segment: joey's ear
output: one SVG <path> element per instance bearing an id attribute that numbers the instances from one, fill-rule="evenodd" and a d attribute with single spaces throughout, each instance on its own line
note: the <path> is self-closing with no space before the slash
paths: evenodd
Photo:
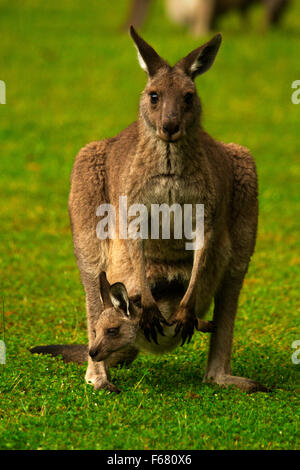
<path id="1" fill-rule="evenodd" d="M 182 68 L 193 80 L 197 76 L 205 72 L 210 69 L 213 64 L 219 49 L 222 41 L 222 36 L 220 32 L 208 42 L 202 46 L 194 50 L 189 54 L 178 62 L 175 66 Z"/>
<path id="2" fill-rule="evenodd" d="M 129 299 L 126 287 L 123 283 L 118 282 L 118 283 L 113 284 L 110 288 L 110 295 L 112 303 L 114 307 L 119 308 L 124 312 L 126 316 L 130 317 L 129 304 Z"/>
<path id="3" fill-rule="evenodd" d="M 99 276 L 100 290 L 101 297 L 104 309 L 108 308 L 113 307 L 113 306 L 110 295 L 110 285 L 106 277 L 106 272 L 102 271 Z"/>
<path id="4" fill-rule="evenodd" d="M 141 38 L 132 26 L 130 28 L 130 34 L 134 42 L 137 49 L 138 54 L 138 58 L 141 68 L 150 76 L 154 76 L 158 70 L 162 67 L 168 66 L 167 62 L 163 60 L 149 44 Z"/>

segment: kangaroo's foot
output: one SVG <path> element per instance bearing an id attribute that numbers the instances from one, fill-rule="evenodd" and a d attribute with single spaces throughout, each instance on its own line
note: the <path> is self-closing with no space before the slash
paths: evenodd
<path id="1" fill-rule="evenodd" d="M 209 376 L 209 374 L 206 374 L 202 382 L 209 383 L 215 383 L 221 386 L 226 387 L 233 385 L 237 387 L 243 391 L 248 393 L 261 392 L 271 392 L 266 387 L 257 382 L 247 378 L 229 375 L 230 374 L 225 374 L 214 376 Z"/>
<path id="2" fill-rule="evenodd" d="M 153 304 L 149 306 L 143 306 L 143 311 L 140 322 L 140 327 L 143 331 L 146 338 L 150 343 L 152 338 L 156 344 L 158 344 L 157 339 L 157 335 L 156 330 L 162 335 L 164 336 L 164 332 L 161 323 L 168 324 L 156 304 Z"/>
<path id="3" fill-rule="evenodd" d="M 188 338 L 188 344 L 192 337 L 194 332 L 194 328 L 198 328 L 198 320 L 193 310 L 191 310 L 186 307 L 179 306 L 178 310 L 167 320 L 171 324 L 176 324 L 174 336 L 178 335 L 181 330 L 182 342 L 182 347 L 185 343 Z"/>

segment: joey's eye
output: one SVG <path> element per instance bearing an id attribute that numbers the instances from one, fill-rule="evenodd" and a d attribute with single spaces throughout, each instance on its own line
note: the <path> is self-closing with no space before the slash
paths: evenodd
<path id="1" fill-rule="evenodd" d="M 189 92 L 190 93 L 186 93 L 184 97 L 184 100 L 187 105 L 188 105 L 192 104 L 193 98 L 193 93 Z"/>
<path id="2" fill-rule="evenodd" d="M 156 92 L 152 92 L 148 95 L 150 95 L 150 100 L 152 104 L 156 104 L 157 103 L 159 98 L 158 99 L 158 94 Z"/>
<path id="3" fill-rule="evenodd" d="M 118 335 L 120 328 L 121 327 L 117 327 L 115 328 L 108 328 L 106 331 L 107 334 L 111 336 L 115 336 Z"/>

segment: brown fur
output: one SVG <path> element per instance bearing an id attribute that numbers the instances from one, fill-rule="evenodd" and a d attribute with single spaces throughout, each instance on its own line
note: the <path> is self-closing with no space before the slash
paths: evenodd
<path id="1" fill-rule="evenodd" d="M 222 37 L 218 34 L 208 43 L 192 52 L 173 67 L 169 66 L 132 28 L 131 33 L 139 52 L 141 64 L 148 74 L 148 82 L 141 97 L 139 119 L 115 137 L 89 144 L 79 152 L 72 171 L 69 207 L 75 252 L 86 296 L 89 340 L 89 348 L 93 343 L 95 325 L 103 309 L 99 293 L 99 273 L 106 270 L 109 283 L 121 282 L 126 285 L 130 297 L 140 295 L 142 312 L 140 326 L 147 339 L 157 341 L 157 333 L 162 334 L 165 320 L 152 294 L 151 288 L 161 279 L 169 280 L 181 279 L 186 287 L 185 294 L 169 320 L 176 325 L 176 331 L 181 333 L 183 342 L 191 337 L 197 322 L 207 311 L 211 302 L 215 299 L 214 320 L 217 330 L 212 334 L 209 357 L 205 380 L 224 385 L 234 384 L 246 391 L 254 391 L 260 386 L 248 379 L 231 376 L 230 361 L 234 321 L 239 294 L 255 244 L 258 214 L 256 169 L 254 161 L 248 150 L 235 144 L 226 144 L 216 141 L 203 130 L 201 124 L 201 104 L 194 83 L 195 77 L 209 69 L 219 49 Z M 141 203 L 148 207 L 153 203 L 203 203 L 205 208 L 205 236 L 203 248 L 193 253 L 184 249 L 184 240 L 120 240 L 99 240 L 96 236 L 96 210 L 100 203 L 112 203 L 118 212 L 119 196 L 128 196 L 128 204 Z M 114 388 L 109 379 L 107 361 L 95 362 L 90 356 L 86 377 L 97 388 Z M 158 95 L 158 103 L 152 103 L 153 93 Z M 193 95 L 190 103 L 187 97 L 187 93 Z"/>

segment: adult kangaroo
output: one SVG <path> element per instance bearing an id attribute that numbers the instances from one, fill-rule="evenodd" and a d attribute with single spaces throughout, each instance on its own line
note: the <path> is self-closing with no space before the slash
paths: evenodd
<path id="1" fill-rule="evenodd" d="M 207 43 L 191 52 L 172 67 L 163 59 L 131 27 L 130 32 L 138 52 L 139 63 L 148 75 L 148 82 L 141 96 L 138 120 L 115 137 L 88 144 L 77 155 L 72 172 L 69 206 L 75 252 L 86 296 L 89 348 L 93 345 L 96 332 L 95 326 L 105 304 L 99 293 L 99 272 L 106 271 L 109 283 L 121 282 L 125 284 L 130 298 L 140 296 L 142 309 L 140 327 L 149 341 L 157 341 L 157 332 L 163 335 L 163 325 L 166 321 L 153 297 L 151 289 L 160 282 L 178 280 L 184 287 L 184 295 L 168 322 L 176 325 L 176 334 L 181 334 L 183 342 L 192 337 L 198 318 L 203 318 L 214 298 L 214 331 L 211 337 L 208 363 L 204 381 L 226 386 L 235 385 L 245 391 L 265 389 L 250 379 L 232 376 L 230 366 L 234 322 L 239 295 L 255 244 L 258 214 L 256 169 L 254 161 L 248 150 L 237 145 L 217 142 L 204 131 L 201 125 L 201 105 L 194 82 L 195 78 L 209 69 L 213 64 L 222 40 L 221 34 L 217 34 Z M 120 196 L 127 197 L 128 206 L 137 203 L 149 207 L 153 204 L 204 204 L 204 243 L 202 248 L 191 251 L 185 250 L 185 239 L 122 239 L 117 228 L 115 239 L 99 239 L 95 233 L 99 219 L 96 214 L 99 204 L 112 204 L 118 217 Z M 85 379 L 94 385 L 95 389 L 112 388 L 107 373 L 106 360 L 97 362 L 90 353 Z"/>

